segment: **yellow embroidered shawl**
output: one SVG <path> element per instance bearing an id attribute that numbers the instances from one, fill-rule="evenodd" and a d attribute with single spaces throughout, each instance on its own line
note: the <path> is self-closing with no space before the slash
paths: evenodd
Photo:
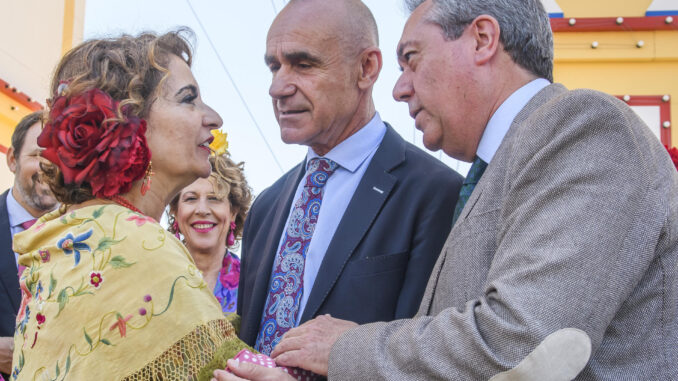
<path id="1" fill-rule="evenodd" d="M 207 287 L 189 254 L 181 243 L 152 219 L 113 204 L 85 207 L 64 215 L 58 211 L 42 216 L 30 230 L 15 236 L 14 248 L 20 255 L 20 264 L 28 266 L 20 280 L 23 298 L 17 318 L 12 379 L 23 380 L 101 379 L 148 380 L 196 380 L 202 368 L 201 380 L 210 376 L 211 370 L 204 371 L 217 352 L 226 360 L 246 345 L 235 338 L 232 325 L 224 319 L 220 305 Z"/>

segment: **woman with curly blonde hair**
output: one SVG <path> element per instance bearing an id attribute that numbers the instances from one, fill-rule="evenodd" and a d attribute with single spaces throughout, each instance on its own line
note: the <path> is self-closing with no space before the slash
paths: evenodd
<path id="1" fill-rule="evenodd" d="M 14 246 L 25 269 L 20 280 L 23 297 L 17 320 L 12 376 L 14 380 L 54 379 L 193 380 L 210 378 L 213 368 L 223 368 L 225 360 L 244 348 L 185 247 L 157 223 L 168 203 L 184 187 L 211 174 L 211 131 L 223 125 L 220 116 L 204 103 L 190 68 L 192 53 L 183 31 L 158 35 L 150 34 L 86 41 L 63 56 L 52 81 L 49 117 L 37 143 L 44 148 L 42 155 L 53 164 L 45 167 L 54 194 L 63 206 L 39 219 L 32 228 L 16 236 Z"/>
<path id="2" fill-rule="evenodd" d="M 170 224 L 169 231 L 178 236 L 183 235 L 185 244 L 208 285 L 221 305 L 224 313 L 236 313 L 236 306 L 240 268 L 240 260 L 235 254 L 229 251 L 241 237 L 245 219 L 252 200 L 251 192 L 243 172 L 243 163 L 236 164 L 227 153 L 210 157 L 212 172 L 208 179 L 200 178 L 182 190 L 170 203 L 169 220 Z"/>

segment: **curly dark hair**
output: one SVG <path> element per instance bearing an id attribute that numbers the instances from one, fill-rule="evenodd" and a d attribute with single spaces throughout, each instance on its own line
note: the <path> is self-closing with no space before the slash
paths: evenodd
<path id="1" fill-rule="evenodd" d="M 213 180 L 216 188 L 216 192 L 227 196 L 232 211 L 236 211 L 235 222 L 236 226 L 235 231 L 236 242 L 241 239 L 245 220 L 252 201 L 252 193 L 244 175 L 244 162 L 236 163 L 231 159 L 229 153 L 219 155 L 212 155 L 209 159 L 211 165 L 212 171 L 209 178 Z M 174 228 L 175 216 L 178 209 L 178 204 L 181 193 L 180 191 L 170 202 L 169 207 L 168 219 L 169 225 L 168 230 L 175 235 L 177 232 Z"/>
<path id="2" fill-rule="evenodd" d="M 115 38 L 95 39 L 84 42 L 67 52 L 56 67 L 50 87 L 52 99 L 60 95 L 68 97 L 78 95 L 94 88 L 104 91 L 121 104 L 117 111 L 118 117 L 122 120 L 121 108 L 126 105 L 131 108 L 132 114 L 142 118 L 147 117 L 152 104 L 157 97 L 158 90 L 169 75 L 168 66 L 172 56 L 177 56 L 190 66 L 192 61 L 192 48 L 189 39 L 193 39 L 193 32 L 188 28 L 183 28 L 160 35 L 149 32 L 145 32 L 137 36 L 124 35 Z M 66 184 L 58 167 L 44 162 L 41 166 L 49 185 L 58 201 L 64 204 L 78 204 L 95 198 L 90 184 L 85 181 L 80 184 Z M 66 89 L 59 95 L 59 87 L 62 82 L 67 82 Z"/>

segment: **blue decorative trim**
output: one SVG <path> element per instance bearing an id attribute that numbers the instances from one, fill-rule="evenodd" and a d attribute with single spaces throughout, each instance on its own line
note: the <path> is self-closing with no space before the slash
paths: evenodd
<path id="1" fill-rule="evenodd" d="M 552 18 L 562 18 L 564 17 L 564 13 L 562 12 L 556 12 L 552 13 L 549 13 L 549 17 Z"/>
<path id="2" fill-rule="evenodd" d="M 663 10 L 661 11 L 648 11 L 646 12 L 646 16 L 669 16 L 678 15 L 678 10 Z"/>

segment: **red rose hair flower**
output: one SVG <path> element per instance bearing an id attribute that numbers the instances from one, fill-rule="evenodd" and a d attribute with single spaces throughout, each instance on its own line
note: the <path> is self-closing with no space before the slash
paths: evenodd
<path id="1" fill-rule="evenodd" d="M 63 175 L 65 184 L 81 184 L 86 181 L 91 185 L 93 196 L 101 198 L 107 198 L 128 192 L 131 188 L 133 182 L 143 177 L 151 159 L 151 154 L 146 141 L 146 121 L 131 114 L 129 107 L 122 107 L 122 121 L 116 113 L 120 102 L 112 99 L 107 93 L 95 88 L 84 93 L 70 98 L 61 95 L 55 99 L 49 114 L 49 121 L 38 138 L 38 145 L 45 148 L 41 155 L 58 166 Z"/>

